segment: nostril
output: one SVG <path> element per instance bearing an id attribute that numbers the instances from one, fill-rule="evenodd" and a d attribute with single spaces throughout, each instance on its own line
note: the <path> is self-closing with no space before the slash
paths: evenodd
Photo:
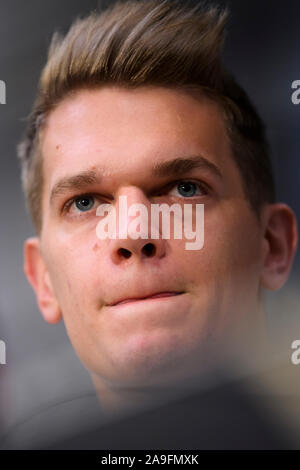
<path id="1" fill-rule="evenodd" d="M 153 256 L 155 253 L 155 247 L 153 243 L 148 243 L 143 247 L 142 252 L 147 256 Z"/>
<path id="2" fill-rule="evenodd" d="M 126 258 L 130 258 L 131 254 L 132 253 L 128 250 L 123 248 L 121 248 L 118 250 L 118 254 Z"/>

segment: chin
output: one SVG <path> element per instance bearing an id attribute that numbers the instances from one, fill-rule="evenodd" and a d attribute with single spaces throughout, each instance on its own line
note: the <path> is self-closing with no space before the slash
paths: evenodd
<path id="1" fill-rule="evenodd" d="M 138 386 L 163 385 L 167 385 L 168 383 L 182 379 L 192 362 L 191 358 L 195 356 L 192 345 L 186 343 L 186 339 L 175 336 L 169 336 L 157 334 L 149 335 L 136 335 L 130 338 L 126 344 L 118 350 L 118 354 L 115 354 L 111 363 L 114 364 L 113 378 L 113 382 L 125 386 Z"/>

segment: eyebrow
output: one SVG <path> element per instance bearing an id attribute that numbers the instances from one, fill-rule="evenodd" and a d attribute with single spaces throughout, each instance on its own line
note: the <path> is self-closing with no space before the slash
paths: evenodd
<path id="1" fill-rule="evenodd" d="M 196 169 L 202 169 L 207 170 L 222 180 L 222 174 L 216 165 L 204 157 L 198 155 L 196 156 L 178 158 L 168 161 L 159 162 L 154 165 L 151 170 L 151 175 L 154 177 L 160 177 L 173 176 L 171 177 L 181 176 L 190 171 Z M 62 195 L 70 191 L 84 190 L 87 186 L 100 183 L 103 177 L 101 170 L 88 169 L 76 175 L 68 176 L 62 178 L 52 187 L 50 198 L 50 205 L 60 195 Z"/>
<path id="2" fill-rule="evenodd" d="M 171 175 L 172 176 L 178 176 L 194 169 L 204 169 L 208 170 L 212 173 L 219 178 L 222 178 L 222 174 L 217 166 L 206 158 L 202 156 L 192 156 L 187 158 L 177 158 L 170 161 L 167 161 L 156 163 L 152 169 L 152 176 L 162 177 Z"/>
<path id="3" fill-rule="evenodd" d="M 51 191 L 50 198 L 50 204 L 52 204 L 57 197 L 66 193 L 70 191 L 82 190 L 90 185 L 99 183 L 101 181 L 102 177 L 99 172 L 92 169 L 86 170 L 76 175 L 68 176 L 61 178 L 53 187 Z"/>

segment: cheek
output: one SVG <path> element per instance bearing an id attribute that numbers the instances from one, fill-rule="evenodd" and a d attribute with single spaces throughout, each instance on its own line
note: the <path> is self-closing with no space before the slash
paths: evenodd
<path id="1" fill-rule="evenodd" d="M 48 251 L 48 266 L 55 294 L 62 310 L 65 319 L 70 316 L 73 322 L 77 320 L 83 321 L 89 311 L 90 316 L 93 310 L 91 306 L 95 309 L 100 302 L 101 296 L 101 268 L 100 263 L 97 263 L 95 252 L 93 250 L 93 244 L 72 239 L 74 240 L 68 240 L 68 243 L 59 243 L 58 239 L 56 244 L 51 246 Z"/>
<path id="2" fill-rule="evenodd" d="M 261 236 L 258 224 L 253 213 L 245 208 L 237 208 L 237 211 L 232 210 L 231 217 L 219 217 L 218 224 L 212 223 L 208 228 L 207 250 L 208 250 L 213 273 L 218 280 L 220 290 L 223 289 L 225 303 L 232 305 L 234 309 L 247 311 L 247 306 L 251 309 L 255 308 L 258 297 L 258 293 L 261 264 Z"/>
<path id="3" fill-rule="evenodd" d="M 253 214 L 246 208 L 225 208 L 220 212 L 207 211 L 204 223 L 204 245 L 200 250 L 190 251 L 185 249 L 184 243 L 180 242 L 176 248 L 181 251 L 181 256 L 177 258 L 182 270 L 185 274 L 185 278 L 192 283 L 210 286 L 220 289 L 226 284 L 244 284 L 246 290 L 252 286 L 255 287 L 258 281 L 259 273 L 261 266 L 261 235 L 258 224 Z"/>

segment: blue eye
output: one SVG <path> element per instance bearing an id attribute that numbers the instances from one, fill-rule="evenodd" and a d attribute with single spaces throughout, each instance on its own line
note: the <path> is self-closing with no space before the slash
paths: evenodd
<path id="1" fill-rule="evenodd" d="M 83 196 L 79 197 L 74 200 L 76 207 L 79 211 L 84 212 L 90 210 L 94 205 L 94 198 L 91 196 Z"/>
<path id="2" fill-rule="evenodd" d="M 206 194 L 207 194 L 207 190 L 199 183 L 195 183 L 191 181 L 183 181 L 181 182 L 176 184 L 171 192 L 171 196 L 172 195 L 178 196 L 178 192 L 181 197 L 187 197 L 187 198 L 201 195 Z"/>
<path id="3" fill-rule="evenodd" d="M 178 192 L 181 193 L 182 196 L 187 197 L 193 197 L 195 194 L 197 189 L 197 185 L 195 183 L 191 182 L 182 182 L 177 185 Z"/>
<path id="4" fill-rule="evenodd" d="M 168 193 L 172 196 L 187 198 L 197 197 L 200 196 L 207 195 L 208 191 L 206 185 L 203 183 L 199 183 L 191 181 L 182 181 L 174 184 L 173 189 Z"/>

